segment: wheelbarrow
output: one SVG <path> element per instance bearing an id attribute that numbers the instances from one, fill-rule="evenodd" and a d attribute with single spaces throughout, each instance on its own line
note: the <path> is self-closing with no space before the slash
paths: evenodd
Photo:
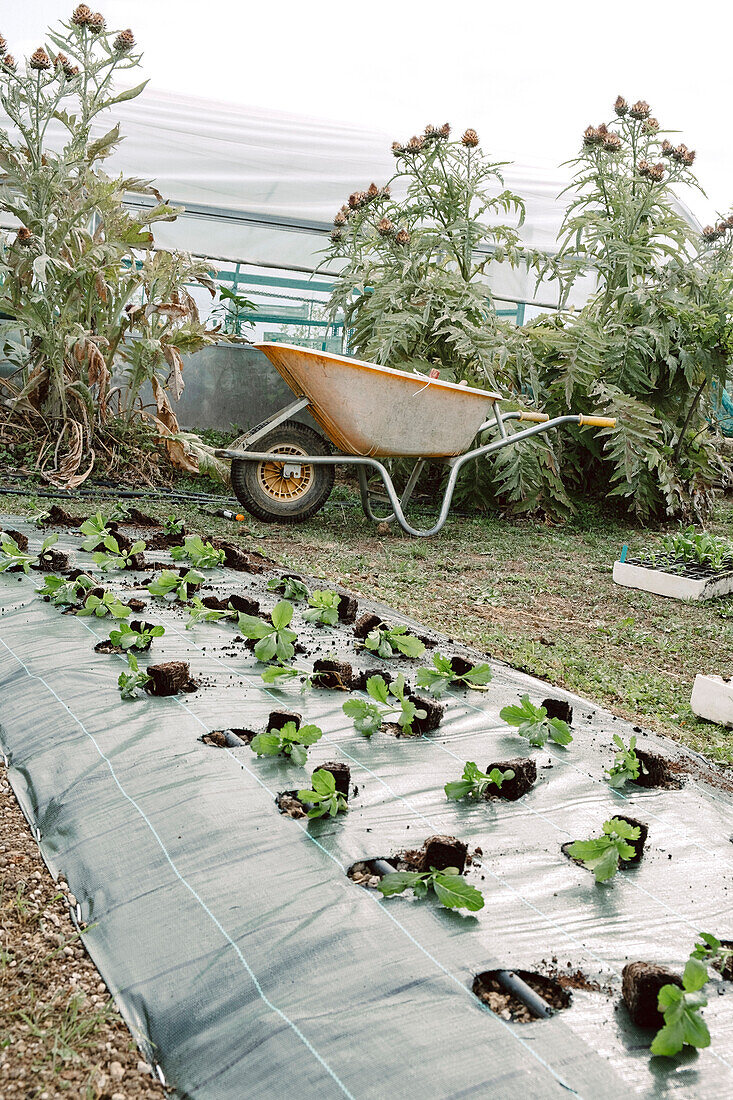
<path id="1" fill-rule="evenodd" d="M 565 423 L 602 428 L 615 427 L 615 418 L 568 414 L 550 419 L 546 414 L 530 411 L 500 411 L 501 394 L 287 344 L 263 343 L 254 345 L 268 357 L 298 399 L 238 439 L 236 448 L 216 450 L 217 456 L 231 460 L 231 482 L 237 498 L 248 512 L 264 521 L 286 523 L 305 521 L 324 505 L 333 488 L 336 465 L 356 467 L 365 516 L 376 522 L 396 522 L 410 535 L 427 537 L 439 532 L 447 519 L 459 472 L 470 459 L 481 458 Z M 437 522 L 428 529 L 418 529 L 408 522 L 404 513 L 427 460 L 443 460 L 450 470 Z M 382 458 L 416 459 L 402 494 L 398 494 Z M 307 409 L 326 436 L 291 417 Z M 492 442 L 476 447 L 470 446 L 479 434 L 493 427 L 498 435 Z M 369 485 L 368 472 L 377 473 L 387 495 L 376 494 Z M 532 423 L 529 428 L 508 434 L 505 424 L 513 420 Z M 373 506 L 387 504 L 389 512 L 377 515 Z"/>

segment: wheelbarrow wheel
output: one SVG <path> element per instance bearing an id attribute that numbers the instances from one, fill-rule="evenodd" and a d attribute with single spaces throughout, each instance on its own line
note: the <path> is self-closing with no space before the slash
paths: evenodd
<path id="1" fill-rule="evenodd" d="M 250 462 L 233 459 L 231 472 L 232 486 L 239 501 L 250 514 L 266 522 L 294 523 L 304 521 L 314 514 L 324 505 L 332 490 L 335 477 L 334 465 L 300 464 L 300 472 L 286 476 L 286 463 L 296 465 L 299 456 L 331 454 L 330 444 L 315 430 L 297 421 L 286 421 L 256 443 L 257 451 L 283 454 L 285 462 Z"/>

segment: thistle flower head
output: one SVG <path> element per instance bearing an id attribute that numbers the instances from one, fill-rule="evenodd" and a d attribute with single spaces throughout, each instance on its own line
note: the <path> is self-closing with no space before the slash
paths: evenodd
<path id="1" fill-rule="evenodd" d="M 614 106 L 614 110 L 617 116 L 624 117 L 628 112 L 629 108 L 627 102 L 623 96 L 619 95 L 616 100 Z"/>
<path id="2" fill-rule="evenodd" d="M 391 194 L 390 186 L 386 185 L 381 188 L 380 195 L 384 198 L 389 198 Z"/>
<path id="3" fill-rule="evenodd" d="M 39 47 L 34 51 L 29 60 L 29 65 L 31 69 L 38 71 L 45 71 L 51 69 L 51 62 L 46 52 L 43 47 Z"/>
<path id="4" fill-rule="evenodd" d="M 400 245 L 405 245 L 409 243 L 410 239 L 410 235 L 408 231 L 403 228 L 398 231 L 394 238 L 395 242 Z"/>
<path id="5" fill-rule="evenodd" d="M 79 4 L 74 10 L 71 17 L 71 21 L 78 26 L 83 26 L 88 25 L 92 17 L 91 9 L 85 4 Z"/>
<path id="6" fill-rule="evenodd" d="M 671 157 L 675 160 L 680 163 L 684 162 L 685 155 L 688 151 L 685 144 L 683 142 L 671 151 Z"/>
<path id="7" fill-rule="evenodd" d="M 348 202 L 349 207 L 353 210 L 357 209 L 362 206 L 366 198 L 366 193 L 362 191 L 353 192 L 349 197 Z"/>
<path id="8" fill-rule="evenodd" d="M 662 161 L 657 163 L 657 164 L 650 166 L 648 176 L 654 182 L 661 182 L 663 179 L 665 171 L 665 166 Z"/>
<path id="9" fill-rule="evenodd" d="M 436 127 L 431 124 L 427 124 L 425 128 L 424 133 L 424 137 L 426 141 L 434 140 L 440 137 L 440 130 Z"/>
<path id="10" fill-rule="evenodd" d="M 445 140 L 449 138 L 451 131 L 450 125 L 446 122 L 440 129 L 439 133 L 441 138 Z"/>
<path id="11" fill-rule="evenodd" d="M 335 215 L 334 222 L 334 226 L 342 226 L 347 223 L 347 219 L 346 214 L 340 211 Z"/>
<path id="12" fill-rule="evenodd" d="M 0 34 L 0 53 L 4 53 L 7 48 L 7 42 L 2 34 Z"/>
<path id="13" fill-rule="evenodd" d="M 729 214 L 727 218 L 726 219 L 726 225 L 728 229 L 733 229 L 733 214 Z"/>
<path id="14" fill-rule="evenodd" d="M 413 153 L 419 152 L 423 147 L 425 143 L 423 138 L 415 135 L 407 143 L 406 149 L 408 152 Z"/>
<path id="15" fill-rule="evenodd" d="M 384 237 L 390 236 L 394 233 L 395 229 L 394 223 L 389 218 L 385 216 L 380 221 L 377 226 L 377 230 L 380 235 Z"/>
<path id="16" fill-rule="evenodd" d="M 466 129 L 461 138 L 461 143 L 468 148 L 473 148 L 479 145 L 479 138 L 477 132 L 471 128 Z"/>
<path id="17" fill-rule="evenodd" d="M 583 136 L 583 144 L 586 146 L 591 146 L 597 144 L 601 141 L 601 135 L 597 129 L 590 124 L 585 130 Z"/>
<path id="18" fill-rule="evenodd" d="M 343 237 L 343 230 L 339 228 L 334 228 L 331 232 L 330 237 L 332 242 L 336 242 L 340 241 Z"/>
<path id="19" fill-rule="evenodd" d="M 703 239 L 708 242 L 713 242 L 721 235 L 715 227 L 708 225 L 702 231 Z"/>
<path id="20" fill-rule="evenodd" d="M 647 102 L 639 99 L 628 111 L 632 118 L 643 121 L 649 117 L 651 113 L 651 108 Z"/>
<path id="21" fill-rule="evenodd" d="M 729 227 L 727 221 L 727 220 L 721 222 L 717 225 L 716 229 L 719 235 L 720 236 L 724 235 L 727 231 Z"/>
<path id="22" fill-rule="evenodd" d="M 663 156 L 671 156 L 673 152 L 674 146 L 666 139 L 662 141 L 661 152 Z"/>
<path id="23" fill-rule="evenodd" d="M 94 12 L 88 21 L 88 25 L 91 32 L 96 34 L 101 32 L 105 29 L 106 23 L 103 15 L 99 12 Z"/>
<path id="24" fill-rule="evenodd" d="M 121 54 L 129 52 L 135 45 L 135 39 L 132 32 L 129 28 L 120 32 L 115 39 L 113 43 L 113 48 L 116 53 Z"/>
<path id="25" fill-rule="evenodd" d="M 10 54 L 7 54 L 2 60 L 2 65 L 7 69 L 13 71 L 17 68 L 17 64 L 14 57 Z"/>
<path id="26" fill-rule="evenodd" d="M 403 151 L 403 147 L 400 142 L 394 141 L 392 144 L 391 148 L 394 156 L 397 157 L 401 155 Z"/>
<path id="27" fill-rule="evenodd" d="M 603 136 L 602 141 L 603 149 L 609 152 L 615 152 L 619 150 L 622 144 L 620 136 L 616 133 L 608 131 Z"/>
<path id="28" fill-rule="evenodd" d="M 639 160 L 637 165 L 637 169 L 640 175 L 647 178 L 650 174 L 651 165 L 649 163 L 646 159 L 643 158 Z"/>
<path id="29" fill-rule="evenodd" d="M 379 196 L 380 190 L 374 182 L 372 182 L 367 190 L 366 194 L 369 199 L 373 199 Z"/>
<path id="30" fill-rule="evenodd" d="M 685 166 L 690 167 L 694 162 L 696 155 L 695 150 L 688 150 L 686 149 L 683 156 L 683 162 Z"/>
<path id="31" fill-rule="evenodd" d="M 23 247 L 30 247 L 34 242 L 34 237 L 32 231 L 26 227 L 22 226 L 17 230 L 16 242 Z"/>
<path id="32" fill-rule="evenodd" d="M 659 131 L 660 125 L 657 119 L 649 116 L 644 122 L 642 129 L 645 134 L 653 134 Z"/>

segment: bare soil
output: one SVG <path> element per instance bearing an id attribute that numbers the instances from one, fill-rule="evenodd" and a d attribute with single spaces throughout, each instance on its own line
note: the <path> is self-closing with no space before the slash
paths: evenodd
<path id="1" fill-rule="evenodd" d="M 69 915 L 69 905 L 76 902 L 63 879 L 55 884 L 42 859 L 7 780 L 5 768 L 0 765 L 0 1082 L 0 1100 L 157 1100 L 170 1094 L 143 1059 L 94 964 L 90 960 Z"/>

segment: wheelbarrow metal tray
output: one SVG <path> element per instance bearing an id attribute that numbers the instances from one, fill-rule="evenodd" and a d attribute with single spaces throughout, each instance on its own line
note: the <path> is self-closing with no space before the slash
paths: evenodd
<path id="1" fill-rule="evenodd" d="M 341 356 L 284 344 L 262 343 L 255 346 L 266 355 L 296 395 L 308 399 L 310 413 L 337 448 L 349 455 L 445 457 L 457 456 L 468 450 L 480 427 L 491 413 L 494 402 L 501 399 L 499 394 L 454 384 Z"/>

